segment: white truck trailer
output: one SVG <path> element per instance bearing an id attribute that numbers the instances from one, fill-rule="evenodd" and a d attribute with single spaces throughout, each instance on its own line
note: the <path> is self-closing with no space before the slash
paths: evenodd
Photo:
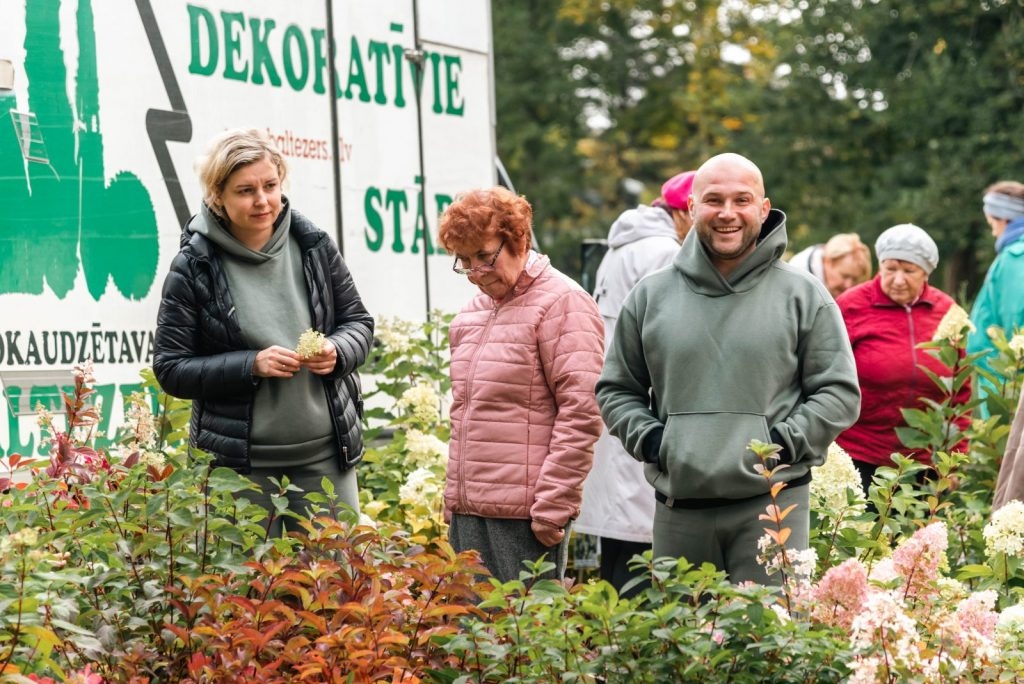
<path id="1" fill-rule="evenodd" d="M 285 191 L 294 205 L 337 240 L 368 309 L 378 318 L 424 319 L 432 309 L 455 310 L 471 295 L 471 286 L 450 271 L 451 258 L 436 246 L 437 216 L 459 191 L 496 183 L 495 124 L 490 3 L 485 0 L 4 0 L 0 5 L 0 359 L 0 456 L 43 452 L 31 413 L 38 402 L 54 410 L 58 387 L 70 384 L 70 367 L 91 359 L 105 408 L 99 443 L 109 438 L 120 417 L 122 398 L 137 387 L 139 369 L 151 363 L 155 321 L 163 279 L 178 248 L 181 227 L 198 207 L 202 195 L 192 166 L 211 137 L 225 128 L 252 125 L 274 135 L 291 167 Z"/>

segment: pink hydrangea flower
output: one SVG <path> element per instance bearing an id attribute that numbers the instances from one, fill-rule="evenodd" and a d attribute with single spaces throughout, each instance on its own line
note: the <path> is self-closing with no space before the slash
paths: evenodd
<path id="1" fill-rule="evenodd" d="M 905 596 L 920 597 L 935 593 L 935 589 L 930 582 L 940 575 L 939 569 L 949 564 L 945 556 L 948 546 L 948 534 L 945 522 L 935 522 L 917 531 L 894 551 L 892 558 L 895 569 L 905 579 Z"/>
<path id="2" fill-rule="evenodd" d="M 812 590 L 812 595 L 815 605 L 813 614 L 815 618 L 827 624 L 849 628 L 854 617 L 863 605 L 868 594 L 868 576 L 865 567 L 858 560 L 850 558 L 839 565 L 830 568 Z"/>
<path id="3" fill-rule="evenodd" d="M 994 609 L 997 597 L 994 591 L 989 590 L 975 593 L 959 602 L 955 611 L 947 623 L 947 627 L 954 641 L 964 650 L 965 654 L 984 663 L 996 657 L 997 653 L 994 642 L 995 630 L 1000 616 Z"/>

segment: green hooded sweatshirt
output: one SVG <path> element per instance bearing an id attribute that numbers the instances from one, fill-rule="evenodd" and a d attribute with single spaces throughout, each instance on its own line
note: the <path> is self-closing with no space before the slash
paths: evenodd
<path id="1" fill-rule="evenodd" d="M 303 272 L 301 249 L 290 234 L 291 215 L 287 200 L 269 241 L 260 251 L 250 249 L 235 238 L 205 204 L 189 225 L 190 229 L 205 236 L 218 246 L 241 328 L 247 342 L 257 351 L 276 344 L 294 350 L 301 333 L 312 326 L 308 290 Z M 254 396 L 250 452 L 253 465 L 257 467 L 298 467 L 337 457 L 333 425 L 322 379 L 303 368 L 291 378 L 266 378 L 259 382 Z"/>
<path id="2" fill-rule="evenodd" d="M 610 431 L 636 459 L 644 461 L 645 439 L 661 440 L 656 462 L 645 465 L 647 480 L 667 498 L 696 500 L 741 499 L 767 494 L 769 485 L 754 468 L 759 459 L 747 447 L 753 439 L 782 445 L 781 461 L 789 466 L 779 472 L 777 480 L 807 482 L 810 468 L 823 462 L 829 444 L 858 418 L 860 396 L 854 359 L 841 315 L 831 296 L 816 278 L 780 260 L 786 248 L 785 214 L 773 208 L 763 224 L 756 248 L 726 279 L 714 267 L 694 229 L 686 238 L 670 268 L 656 272 L 639 282 L 626 298 L 596 391 L 602 415 Z"/>

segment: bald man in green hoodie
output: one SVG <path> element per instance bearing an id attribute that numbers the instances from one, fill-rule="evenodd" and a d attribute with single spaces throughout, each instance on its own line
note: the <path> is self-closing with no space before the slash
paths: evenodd
<path id="1" fill-rule="evenodd" d="M 757 518 L 771 502 L 765 478 L 753 470 L 758 458 L 747 448 L 752 439 L 779 444 L 782 468 L 775 479 L 788 483 L 776 500 L 781 509 L 796 504 L 784 523 L 792 529 L 787 549 L 804 549 L 809 543 L 809 469 L 823 462 L 829 444 L 858 418 L 860 398 L 854 360 L 841 315 L 823 283 L 781 260 L 787 245 L 784 213 L 771 207 L 759 168 L 747 158 L 729 152 L 708 159 L 698 170 L 689 202 L 694 227 L 669 268 L 646 277 L 625 300 L 596 393 L 605 423 L 633 457 L 643 462 L 657 499 L 653 531 L 653 556 L 685 557 L 696 566 L 708 561 L 726 572 L 733 582 L 779 583 L 756 560 L 765 524 Z"/>

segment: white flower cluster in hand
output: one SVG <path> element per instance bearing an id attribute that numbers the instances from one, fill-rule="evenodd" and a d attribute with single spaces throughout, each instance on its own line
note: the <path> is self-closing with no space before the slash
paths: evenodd
<path id="1" fill-rule="evenodd" d="M 412 322 L 395 318 L 389 320 L 385 319 L 379 322 L 375 331 L 375 336 L 382 344 L 386 352 L 398 354 L 403 354 L 409 351 L 412 346 L 411 338 L 414 331 L 414 326 Z"/>
<path id="2" fill-rule="evenodd" d="M 441 398 L 431 385 L 425 382 L 421 382 L 406 390 L 396 404 L 400 410 L 408 410 L 411 414 L 412 422 L 429 425 L 437 422 L 440 416 Z"/>
<path id="3" fill-rule="evenodd" d="M 991 556 L 1001 552 L 1009 556 L 1024 557 L 1024 502 L 1015 500 L 1008 503 L 993 513 L 991 521 L 983 528 L 983 534 L 986 544 L 986 552 Z"/>
<path id="4" fill-rule="evenodd" d="M 967 328 L 969 332 L 974 332 L 975 328 L 971 321 L 967 312 L 957 304 L 953 304 L 940 322 L 932 338 L 934 341 L 947 340 L 955 344 L 960 341 L 964 335 L 964 329 Z"/>
<path id="5" fill-rule="evenodd" d="M 443 465 L 447 463 L 448 445 L 432 434 L 426 434 L 416 429 L 409 429 L 406 433 L 407 464 L 411 466 L 428 466 L 439 463 Z"/>
<path id="6" fill-rule="evenodd" d="M 829 447 L 825 461 L 822 465 L 812 469 L 812 478 L 810 486 L 810 495 L 812 507 L 833 516 L 838 513 L 848 509 L 847 498 L 848 491 L 853 491 L 856 510 L 850 511 L 854 515 L 861 510 L 866 499 L 859 474 L 848 454 L 833 442 Z"/>
<path id="7" fill-rule="evenodd" d="M 399 489 L 400 503 L 408 505 L 430 507 L 440 494 L 442 485 L 437 474 L 430 469 L 421 467 L 411 472 L 406 481 Z"/>
<path id="8" fill-rule="evenodd" d="M 308 329 L 300 335 L 295 351 L 302 359 L 308 359 L 318 355 L 322 352 L 324 340 L 326 339 L 322 332 L 311 329 Z"/>

